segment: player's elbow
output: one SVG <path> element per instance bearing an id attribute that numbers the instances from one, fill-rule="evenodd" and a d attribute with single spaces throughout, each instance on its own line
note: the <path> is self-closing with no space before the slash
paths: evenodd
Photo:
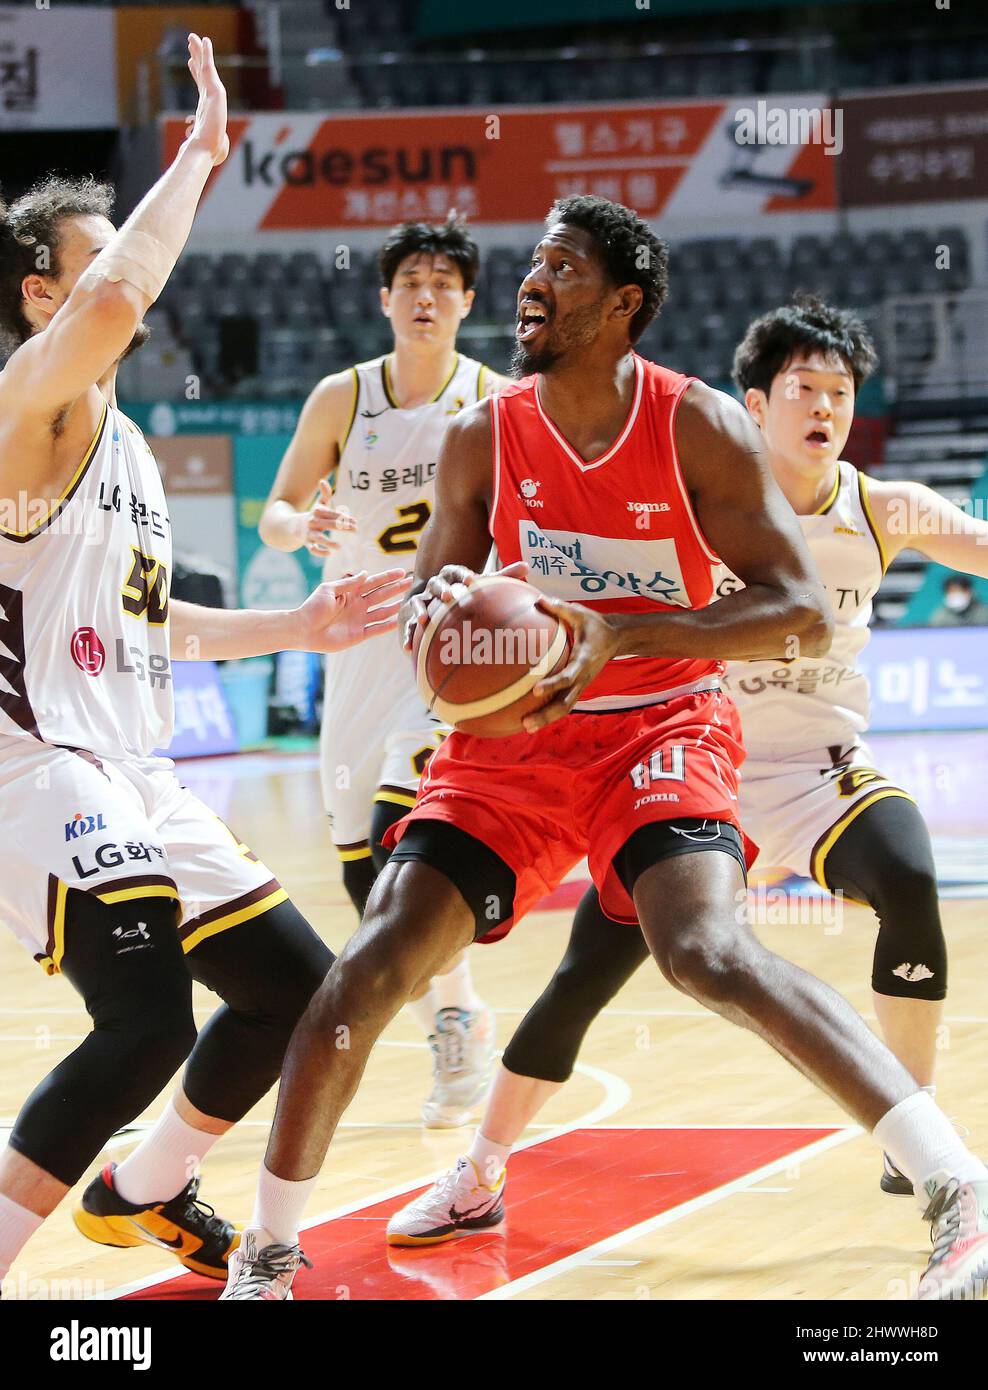
<path id="1" fill-rule="evenodd" d="M 803 655 L 813 657 L 821 657 L 829 653 L 834 633 L 834 619 L 824 599 L 800 598 L 793 632 L 798 640 L 800 650 Z"/>

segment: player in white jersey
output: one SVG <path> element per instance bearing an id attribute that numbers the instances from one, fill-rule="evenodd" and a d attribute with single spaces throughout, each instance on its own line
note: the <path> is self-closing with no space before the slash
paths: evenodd
<path id="1" fill-rule="evenodd" d="M 208 41 L 190 36 L 190 67 L 199 89 L 199 109 L 178 155 L 118 233 L 110 220 L 113 190 L 92 180 L 48 178 L 0 212 L 0 325 L 12 349 L 0 382 L 0 916 L 49 974 L 61 972 L 80 993 L 94 1028 L 25 1101 L 0 1160 L 0 1275 L 117 1130 L 140 1114 L 188 1059 L 181 1083 L 152 1132 L 120 1166 L 108 1165 L 87 1188 L 73 1217 L 85 1236 L 111 1246 L 161 1245 L 198 1272 L 220 1279 L 237 1238 L 233 1227 L 197 1202 L 199 1164 L 217 1138 L 248 1111 L 277 1080 L 290 1032 L 334 958 L 270 872 L 176 777 L 172 762 L 153 753 L 169 744 L 173 723 L 171 659 L 229 659 L 286 649 L 334 651 L 394 628 L 398 601 L 409 585 L 403 570 L 324 584 L 295 612 L 228 612 L 168 601 L 172 531 L 156 462 L 140 431 L 116 406 L 115 377 L 120 358 L 148 337 L 142 318 L 162 289 L 186 241 L 206 179 L 227 154 L 226 103 Z M 197 1036 L 191 1000 L 193 978 L 224 1001 Z"/>
<path id="2" fill-rule="evenodd" d="M 309 396 L 259 524 L 263 540 L 281 550 L 307 549 L 325 559 L 326 578 L 391 563 L 413 571 L 418 543 L 434 506 L 436 462 L 448 421 L 460 410 L 506 382 L 480 363 L 456 351 L 457 332 L 473 303 L 479 251 L 453 214 L 443 226 L 407 222 L 393 229 L 379 253 L 381 307 L 394 332 L 393 352 L 324 378 Z M 385 640 L 327 658 L 320 767 L 325 803 L 346 889 L 359 915 L 388 854 L 382 842 L 386 830 L 414 804 L 419 779 L 430 756 L 448 730 L 422 703 L 408 659 L 394 642 Z M 428 1037 L 433 1055 L 433 1090 L 421 1109 L 425 1126 L 440 1128 L 465 1124 L 489 1085 L 494 1043 L 494 1017 L 474 992 L 466 951 L 409 1006 Z"/>
<path id="3" fill-rule="evenodd" d="M 794 510 L 834 612 L 835 636 L 826 656 L 728 662 L 725 682 L 740 710 L 747 756 L 741 775 L 741 821 L 759 848 L 758 865 L 790 869 L 875 910 L 879 925 L 872 976 L 875 1009 L 888 1044 L 924 1088 L 932 1092 L 936 1034 L 946 991 L 946 951 L 939 915 L 935 867 L 927 828 L 911 796 L 877 770 L 863 737 L 869 720 L 868 684 L 856 661 L 868 638 L 872 601 L 889 563 L 905 548 L 970 574 L 988 576 L 988 527 L 919 483 L 872 480 L 840 457 L 851 427 L 856 392 L 877 363 L 874 347 L 860 319 L 805 296 L 753 323 L 736 353 L 735 374 L 750 413 L 762 430 L 773 472 Z M 431 1190 L 392 1217 L 387 1236 L 393 1244 L 430 1244 L 500 1221 L 506 1159 L 525 1128 L 571 1073 L 586 1029 L 649 954 L 639 931 L 603 918 L 592 890 L 580 905 L 565 959 L 506 1047 L 485 1116 L 470 1151 Z M 912 1194 L 912 1185 L 886 1155 L 881 1187 L 889 1193 Z M 716 593 L 722 598 L 740 585 L 724 570 Z"/>

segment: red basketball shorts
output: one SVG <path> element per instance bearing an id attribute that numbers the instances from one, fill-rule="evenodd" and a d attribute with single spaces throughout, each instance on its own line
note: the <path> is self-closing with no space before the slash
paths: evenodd
<path id="1" fill-rule="evenodd" d="M 739 717 L 728 695 L 718 691 L 685 696 L 635 710 L 602 713 L 574 712 L 537 732 L 500 739 L 483 739 L 454 731 L 431 757 L 413 809 L 384 838 L 391 849 L 415 820 L 444 820 L 484 843 L 513 870 L 517 882 L 513 915 L 483 939 L 497 940 L 552 890 L 585 855 L 605 913 L 617 921 L 637 922 L 634 905 L 613 867 L 614 856 L 637 829 L 651 822 L 693 818 L 719 819 L 738 826 L 738 770 L 744 758 Z M 748 865 L 752 864 L 756 847 L 744 840 Z"/>

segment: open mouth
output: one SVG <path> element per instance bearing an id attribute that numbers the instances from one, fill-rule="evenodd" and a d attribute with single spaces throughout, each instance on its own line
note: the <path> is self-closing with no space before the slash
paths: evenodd
<path id="1" fill-rule="evenodd" d="M 813 447 L 820 448 L 825 448 L 831 445 L 831 438 L 827 432 L 822 430 L 817 429 L 809 432 L 805 437 L 805 442 Z"/>
<path id="2" fill-rule="evenodd" d="M 413 322 L 417 324 L 432 326 L 435 322 L 432 316 L 425 314 L 419 314 L 414 317 Z"/>
<path id="3" fill-rule="evenodd" d="M 546 325 L 548 321 L 548 311 L 542 306 L 532 301 L 524 301 L 519 310 L 516 332 L 516 339 L 520 342 L 525 342 L 535 337 Z"/>

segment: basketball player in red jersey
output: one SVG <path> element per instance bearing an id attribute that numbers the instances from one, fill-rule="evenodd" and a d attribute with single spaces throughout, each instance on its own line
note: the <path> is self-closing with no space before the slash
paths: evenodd
<path id="1" fill-rule="evenodd" d="M 596 197 L 572 197 L 555 204 L 518 297 L 517 364 L 526 378 L 453 418 L 439 459 L 435 512 L 421 542 L 406 635 L 482 567 L 492 538 L 512 574 L 526 569 L 575 638 L 570 664 L 538 687 L 546 700 L 516 737 L 485 740 L 454 732 L 433 757 L 413 811 L 388 833 L 396 849 L 372 891 L 363 920 L 296 1029 L 284 1066 L 277 1113 L 259 1185 L 255 1222 L 231 1257 L 225 1299 L 286 1299 L 302 1256 L 296 1239 L 301 1212 L 375 1039 L 417 986 L 465 943 L 500 938 L 586 853 L 605 914 L 619 921 L 638 921 L 658 966 L 671 983 L 730 1020 L 755 1031 L 870 1129 L 900 1169 L 952 1214 L 937 1240 L 951 1247 L 927 1296 L 969 1295 L 988 1272 L 988 1171 L 965 1147 L 933 1101 L 836 992 L 764 948 L 737 918 L 749 852 L 736 820 L 738 769 L 743 758 L 737 712 L 718 684 L 723 660 L 825 653 L 833 624 L 797 522 L 772 479 L 759 434 L 737 402 L 697 382 L 643 361 L 632 348 L 666 294 L 666 249 L 632 211 Z M 712 574 L 723 561 L 745 588 L 712 603 Z M 495 1208 L 474 1223 L 494 1224 Z"/>

